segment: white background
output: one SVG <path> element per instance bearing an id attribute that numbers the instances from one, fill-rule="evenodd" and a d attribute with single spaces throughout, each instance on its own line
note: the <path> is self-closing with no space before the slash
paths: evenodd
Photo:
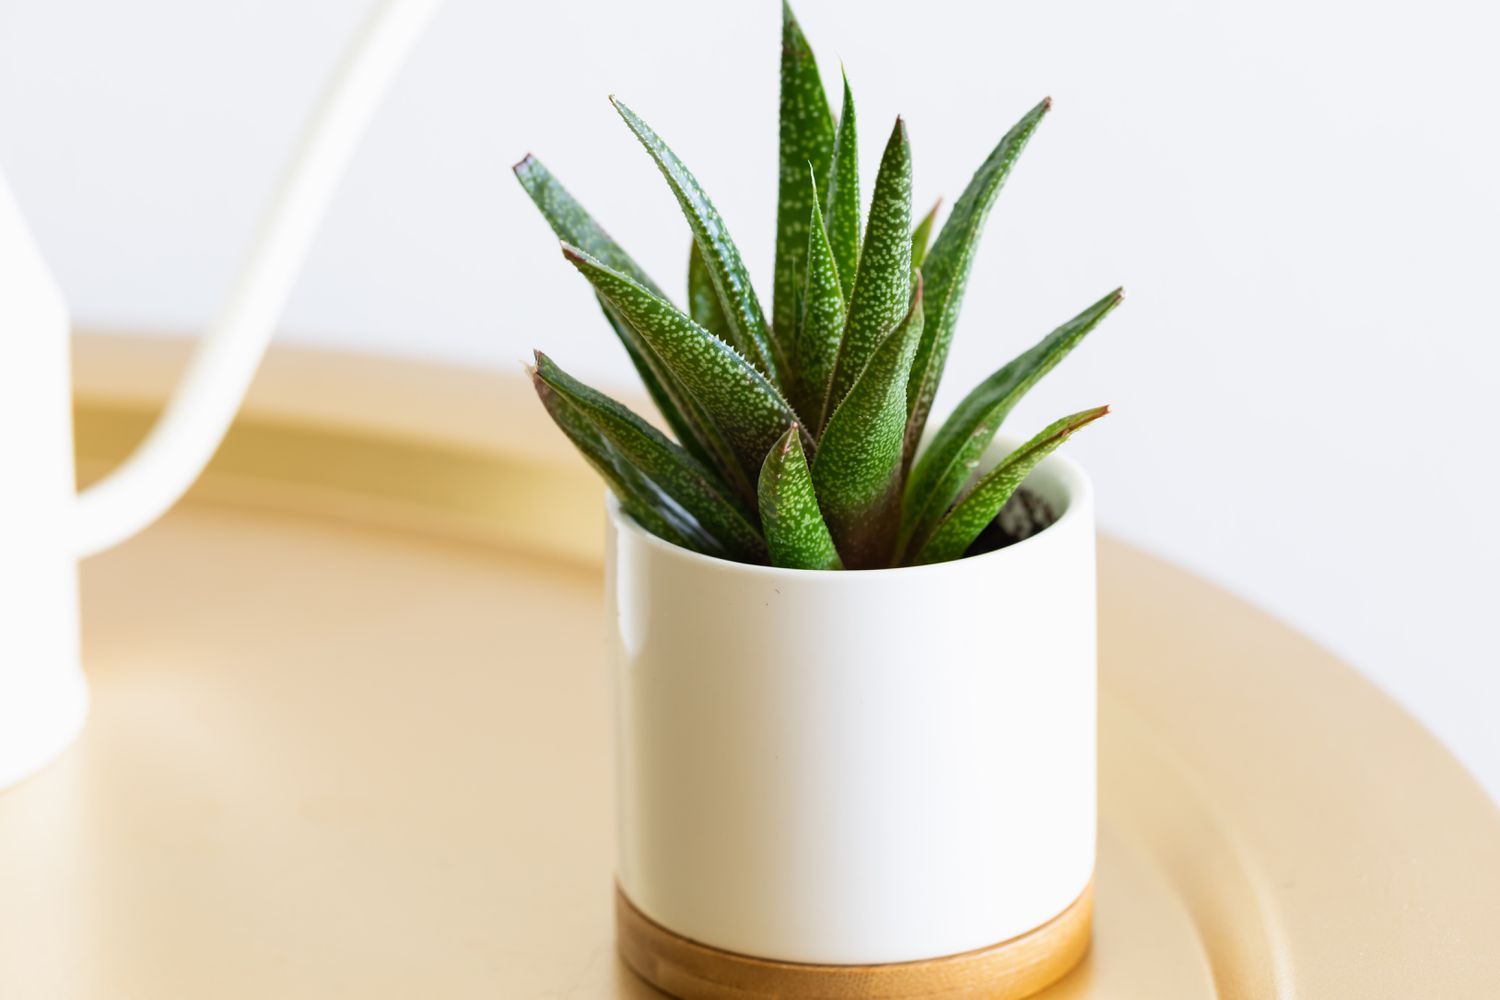
<path id="1" fill-rule="evenodd" d="M 1118 283 L 1128 301 L 1011 419 L 1019 431 L 1100 401 L 1117 412 L 1067 446 L 1094 471 L 1106 527 L 1226 584 L 1327 644 L 1400 699 L 1500 795 L 1500 522 L 1496 403 L 1500 395 L 1500 235 L 1497 7 L 1466 0 L 1398 4 L 1287 0 L 994 3 L 800 0 L 799 13 L 832 87 L 843 59 L 860 105 L 865 192 L 893 116 L 909 121 L 919 204 L 956 195 L 996 138 L 1042 95 L 1057 101 L 998 204 L 976 266 L 940 406 L 950 406 L 974 381 Z M 450 0 L 364 145 L 286 317 L 287 339 L 518 370 L 531 346 L 545 346 L 566 368 L 624 389 L 632 373 L 586 292 L 509 174 L 510 163 L 534 150 L 661 281 L 678 284 L 689 236 L 663 183 L 604 100 L 616 91 L 672 143 L 718 202 L 769 302 L 776 143 L 778 4 L 584 0 L 544 5 Z M 225 288 L 302 116 L 369 0 L 0 0 L 0 156 L 84 324 L 189 333 L 203 326 Z"/>

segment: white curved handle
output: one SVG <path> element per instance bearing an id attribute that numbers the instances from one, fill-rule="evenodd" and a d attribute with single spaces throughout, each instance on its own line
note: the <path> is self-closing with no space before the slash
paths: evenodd
<path id="1" fill-rule="evenodd" d="M 243 399 L 337 185 L 359 139 L 393 79 L 434 12 L 440 0 L 382 0 L 350 46 L 305 131 L 226 304 L 194 352 L 185 373 L 159 419 L 136 451 L 113 473 L 78 496 L 74 537 L 77 554 L 85 557 L 117 544 L 153 522 L 181 497 L 215 452 Z"/>

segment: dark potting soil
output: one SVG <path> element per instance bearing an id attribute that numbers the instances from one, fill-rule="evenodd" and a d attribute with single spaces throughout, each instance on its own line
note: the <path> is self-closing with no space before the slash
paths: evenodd
<path id="1" fill-rule="evenodd" d="M 1023 488 L 1016 492 L 967 550 L 965 556 L 973 556 L 1000 549 L 1033 535 L 1054 523 L 1058 517 L 1051 506 L 1040 495 Z"/>

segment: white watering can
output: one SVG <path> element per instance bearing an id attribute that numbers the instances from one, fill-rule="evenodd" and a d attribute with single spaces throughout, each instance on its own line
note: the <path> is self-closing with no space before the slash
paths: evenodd
<path id="1" fill-rule="evenodd" d="M 111 547 L 147 526 L 180 498 L 212 456 L 243 399 L 328 203 L 361 134 L 437 5 L 437 0 L 383 0 L 351 45 L 311 121 L 223 310 L 195 351 L 184 377 L 148 437 L 117 471 L 81 494 L 75 493 L 68 309 L 3 177 L 0 173 L 0 466 L 5 470 L 0 480 L 0 790 L 40 768 L 73 742 L 88 711 L 88 690 L 79 659 L 77 560 Z"/>

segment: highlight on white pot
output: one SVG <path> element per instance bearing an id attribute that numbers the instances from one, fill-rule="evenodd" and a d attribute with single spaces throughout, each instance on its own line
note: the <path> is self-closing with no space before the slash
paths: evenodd
<path id="1" fill-rule="evenodd" d="M 619 889 L 640 913 L 674 934 L 722 951 L 788 962 L 838 965 L 912 962 L 984 948 L 1033 931 L 1067 909 L 1088 888 L 1094 867 L 1096 776 L 1096 659 L 1094 523 L 1090 482 L 1077 464 L 1053 454 L 1032 473 L 1026 487 L 1056 514 L 1049 527 L 999 550 L 931 566 L 836 572 L 777 569 L 699 555 L 648 534 L 608 499 L 607 596 L 616 723 Z M 1012 439 L 991 449 L 1003 453 L 1019 443 Z"/>

